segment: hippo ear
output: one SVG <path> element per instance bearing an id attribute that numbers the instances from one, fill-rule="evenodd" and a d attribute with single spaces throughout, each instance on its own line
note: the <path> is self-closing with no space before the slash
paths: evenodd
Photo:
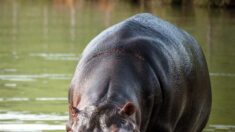
<path id="1" fill-rule="evenodd" d="M 124 114 L 125 115 L 130 116 L 136 112 L 136 108 L 134 104 L 130 102 L 129 102 L 127 103 L 126 103 L 120 111 L 120 114 Z"/>

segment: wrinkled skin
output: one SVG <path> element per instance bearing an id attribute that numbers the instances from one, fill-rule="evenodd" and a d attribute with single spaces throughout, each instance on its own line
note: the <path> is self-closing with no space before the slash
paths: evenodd
<path id="1" fill-rule="evenodd" d="M 201 49 L 195 40 L 189 34 L 169 23 L 149 14 L 139 14 L 128 19 L 105 30 L 91 41 L 86 48 L 83 53 L 71 83 L 69 91 L 69 120 L 67 124 L 67 131 L 78 132 L 174 132 L 198 132 L 202 131 L 206 124 L 209 117 L 211 106 L 211 95 L 209 75 L 205 59 Z"/>

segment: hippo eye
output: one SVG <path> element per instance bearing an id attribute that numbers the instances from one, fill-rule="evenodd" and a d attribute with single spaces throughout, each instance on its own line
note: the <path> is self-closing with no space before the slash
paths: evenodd
<path id="1" fill-rule="evenodd" d="M 71 108 L 73 109 L 75 113 L 79 113 L 81 111 L 77 108 L 75 107 Z"/>
<path id="2" fill-rule="evenodd" d="M 73 117 L 77 116 L 77 114 L 81 111 L 75 107 L 72 107 L 71 113 Z"/>

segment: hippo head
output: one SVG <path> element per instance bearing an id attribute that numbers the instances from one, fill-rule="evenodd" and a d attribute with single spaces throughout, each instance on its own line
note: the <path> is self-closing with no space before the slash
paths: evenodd
<path id="1" fill-rule="evenodd" d="M 98 107 L 94 106 L 88 106 L 83 109 L 80 110 L 76 108 L 70 106 L 70 118 L 68 123 L 66 127 L 67 131 L 68 132 L 139 132 L 136 119 L 135 117 L 136 115 L 136 109 L 133 103 L 127 102 L 124 106 L 120 108 L 116 106 L 108 104 L 103 105 Z"/>

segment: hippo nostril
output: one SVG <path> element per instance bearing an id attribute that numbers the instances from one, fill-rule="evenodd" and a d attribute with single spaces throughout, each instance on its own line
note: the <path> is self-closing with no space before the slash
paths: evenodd
<path id="1" fill-rule="evenodd" d="M 66 131 L 68 132 L 72 132 L 72 130 L 69 124 L 66 124 Z"/>
<path id="2" fill-rule="evenodd" d="M 71 129 L 66 127 L 66 132 L 72 132 L 72 130 Z"/>
<path id="3" fill-rule="evenodd" d="M 66 129 L 66 132 L 72 132 L 72 130 L 70 129 Z"/>

